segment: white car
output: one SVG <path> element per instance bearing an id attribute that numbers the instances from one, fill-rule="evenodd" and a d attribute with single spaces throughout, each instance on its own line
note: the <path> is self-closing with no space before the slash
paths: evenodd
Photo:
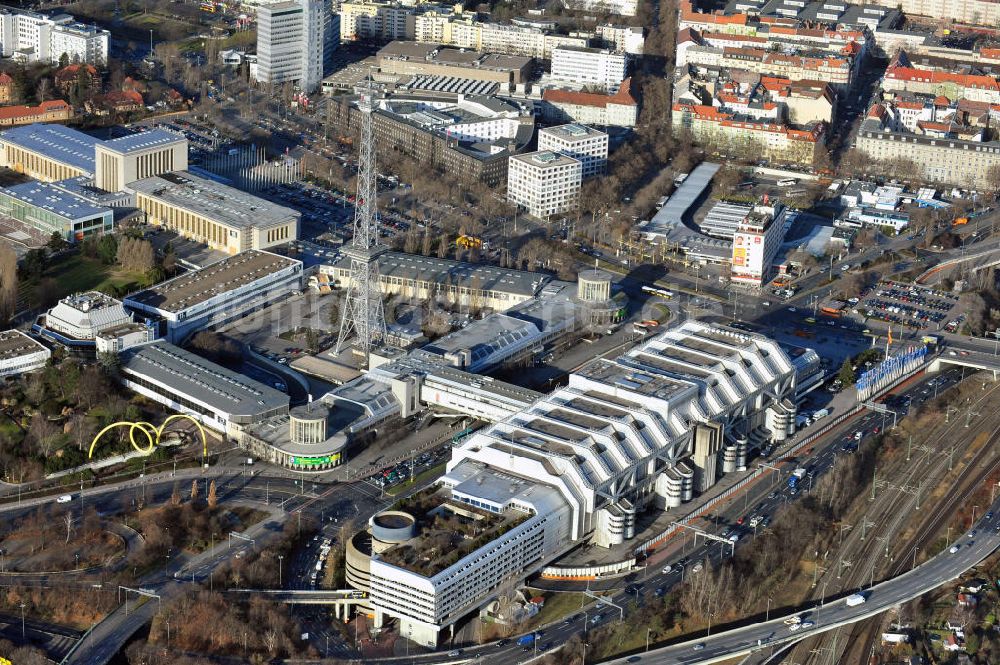
<path id="1" fill-rule="evenodd" d="M 793 632 L 799 630 L 802 624 L 800 623 L 793 623 L 788 626 L 789 630 Z"/>
<path id="2" fill-rule="evenodd" d="M 662 570 L 662 574 L 667 574 L 671 573 L 673 569 L 672 565 L 666 565 Z"/>
<path id="3" fill-rule="evenodd" d="M 791 306 L 787 308 L 787 312 L 788 311 L 793 313 L 797 311 L 796 307 L 792 306 Z"/>
<path id="4" fill-rule="evenodd" d="M 954 545 L 949 549 L 949 553 L 953 554 L 957 553 L 960 549 L 959 545 Z"/>

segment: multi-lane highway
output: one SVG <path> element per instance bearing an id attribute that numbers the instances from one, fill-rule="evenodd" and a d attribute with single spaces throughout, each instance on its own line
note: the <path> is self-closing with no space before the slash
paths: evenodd
<path id="1" fill-rule="evenodd" d="M 635 578 L 606 580 L 585 585 L 592 591 L 606 592 L 607 604 L 589 601 L 574 615 L 544 628 L 542 636 L 530 647 L 518 646 L 514 639 L 461 649 L 458 658 L 499 665 L 522 662 L 550 649 L 557 649 L 574 635 L 584 633 L 607 623 L 620 620 L 622 614 L 615 606 L 626 607 L 624 617 L 628 620 L 628 608 L 634 601 L 647 602 L 650 596 L 661 596 L 709 561 L 717 562 L 730 555 L 731 548 L 719 542 L 700 540 L 700 544 L 688 547 L 676 556 L 649 566 Z M 819 478 L 833 467 L 838 456 L 850 454 L 859 441 L 892 425 L 892 418 L 881 413 L 866 412 L 849 421 L 816 444 L 810 457 L 787 465 L 789 469 L 800 463 L 809 467 L 810 471 L 799 490 L 791 492 L 783 476 L 775 476 L 774 481 L 756 483 L 744 497 L 738 497 L 728 506 L 716 511 L 718 524 L 704 526 L 714 534 L 737 535 L 739 542 L 749 538 L 755 530 L 746 523 L 737 525 L 738 518 L 753 513 L 771 518 L 789 502 L 797 500 L 810 489 L 810 479 Z M 937 375 L 923 377 L 896 394 L 892 402 L 900 417 L 960 382 L 963 371 L 954 367 Z M 402 660 L 400 665 L 455 662 L 446 647 L 441 652 Z M 692 658 L 698 656 L 693 647 L 701 641 L 697 640 L 686 646 Z M 967 557 L 952 558 L 952 563 L 963 563 Z M 703 662 L 695 659 L 665 662 Z M 705 648 L 704 656 L 716 653 Z M 871 603 L 869 609 L 881 606 Z M 796 635 L 808 635 L 808 630 Z M 728 645 L 722 644 L 719 653 Z M 928 589 L 938 586 L 936 581 Z"/>
<path id="2" fill-rule="evenodd" d="M 641 662 L 660 665 L 677 664 L 691 665 L 719 662 L 733 657 L 826 631 L 870 617 L 899 605 L 958 577 L 974 567 L 1000 547 L 1000 499 L 991 506 L 996 516 L 980 520 L 972 531 L 958 539 L 952 547 L 918 567 L 897 577 L 869 588 L 857 590 L 866 597 L 862 604 L 849 606 L 845 599 L 829 599 L 815 606 L 770 620 L 720 632 L 713 635 L 653 650 L 640 656 Z M 796 619 L 800 622 L 794 630 L 785 622 Z M 608 662 L 639 662 L 624 657 Z"/>

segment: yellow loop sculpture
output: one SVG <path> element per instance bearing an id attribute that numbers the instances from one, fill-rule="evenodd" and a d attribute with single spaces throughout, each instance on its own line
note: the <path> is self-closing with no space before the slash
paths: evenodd
<path id="1" fill-rule="evenodd" d="M 88 454 L 88 458 L 92 458 L 95 447 L 102 437 L 108 432 L 119 427 L 129 427 L 129 441 L 135 450 L 146 455 L 152 454 L 159 443 L 164 430 L 168 424 L 175 420 L 186 419 L 193 423 L 200 433 L 203 445 L 203 457 L 207 457 L 207 436 L 201 424 L 192 416 L 185 414 L 175 414 L 166 418 L 158 428 L 145 421 L 121 421 L 110 424 L 104 428 L 94 436 Z M 145 446 L 141 447 L 136 438 L 136 431 L 141 432 L 146 438 Z"/>

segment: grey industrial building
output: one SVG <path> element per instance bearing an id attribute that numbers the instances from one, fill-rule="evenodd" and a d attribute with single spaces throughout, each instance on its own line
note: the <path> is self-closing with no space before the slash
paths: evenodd
<path id="1" fill-rule="evenodd" d="M 129 296 L 124 301 L 125 306 L 157 322 L 161 334 L 172 342 L 181 342 L 194 332 L 236 320 L 277 301 L 300 289 L 303 269 L 301 261 L 258 250 L 250 250 L 222 260 L 196 271 L 189 272 Z"/>
<path id="2" fill-rule="evenodd" d="M 199 356 L 163 341 L 157 341 L 126 349 L 121 355 L 121 379 L 128 388 L 176 411 L 190 415 L 211 429 L 235 437 L 242 429 L 289 412 L 289 398 L 287 394 L 218 365 Z"/>
<path id="3" fill-rule="evenodd" d="M 373 118 L 377 149 L 382 157 L 391 159 L 394 153 L 402 153 L 414 158 L 427 167 L 466 182 L 473 181 L 495 186 L 506 182 L 509 157 L 526 149 L 534 135 L 534 118 L 530 109 L 495 97 L 444 93 L 424 94 L 415 92 L 411 94 L 392 94 L 376 99 Z M 360 113 L 356 106 L 356 95 L 333 97 L 328 102 L 337 106 L 332 111 L 337 115 L 346 116 L 349 131 L 356 132 L 360 126 Z"/>
<path id="4" fill-rule="evenodd" d="M 449 304 L 479 309 L 505 310 L 515 305 L 535 297 L 552 279 L 546 274 L 399 252 L 387 252 L 380 257 L 379 264 L 382 293 L 386 295 L 396 295 L 420 300 L 439 299 Z M 321 267 L 320 271 L 330 276 L 334 285 L 343 288 L 350 278 L 350 260 L 342 254 L 330 264 Z"/>
<path id="5" fill-rule="evenodd" d="M 514 85 L 521 84 L 530 78 L 533 59 L 529 57 L 488 53 L 424 43 L 397 40 L 389 43 L 377 52 L 377 61 L 381 74 L 404 75 L 427 75 L 488 82 L 501 85 L 505 92 L 510 92 Z"/>

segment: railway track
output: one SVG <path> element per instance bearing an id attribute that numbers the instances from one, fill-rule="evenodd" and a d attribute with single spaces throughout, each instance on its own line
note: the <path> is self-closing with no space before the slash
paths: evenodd
<path id="1" fill-rule="evenodd" d="M 962 503 L 979 490 L 983 481 L 994 471 L 1000 467 L 1000 461 L 992 450 L 994 445 L 1000 438 L 1000 429 L 997 428 L 969 466 L 973 468 L 986 457 L 993 454 L 993 459 L 975 473 L 964 477 L 960 491 L 950 493 L 948 500 L 935 505 L 918 527 L 917 534 L 906 543 L 907 549 L 918 548 L 922 551 L 926 551 L 935 544 L 941 531 L 953 515 L 954 508 Z M 852 632 L 842 659 L 846 663 L 861 663 L 879 642 L 885 618 L 881 616 L 857 624 Z M 888 576 L 891 577 L 902 573 L 908 564 L 904 549 L 903 555 L 896 559 Z"/>
<path id="2" fill-rule="evenodd" d="M 994 444 L 1000 439 L 1000 410 L 984 410 L 987 415 L 977 423 L 977 431 L 989 430 L 989 437 L 970 460 L 946 498 L 921 509 L 922 518 L 905 542 L 893 538 L 893 534 L 901 534 L 913 517 L 911 513 L 917 506 L 917 492 L 911 491 L 915 487 L 928 486 L 928 493 L 947 478 L 948 456 L 923 445 L 929 442 L 953 441 L 961 439 L 964 428 L 959 418 L 950 423 L 943 423 L 927 432 L 917 444 L 924 451 L 909 462 L 900 461 L 888 472 L 903 471 L 906 479 L 881 488 L 876 494 L 876 499 L 862 517 L 868 528 L 853 527 L 839 549 L 841 554 L 818 581 L 812 596 L 818 599 L 825 595 L 828 586 L 835 591 L 862 588 L 874 581 L 899 574 L 912 563 L 908 555 L 916 549 L 925 552 L 934 542 L 941 528 L 954 513 L 955 508 L 978 490 L 983 480 L 999 466 Z M 879 635 L 882 619 L 877 618 L 856 625 L 845 640 L 828 635 L 799 646 L 789 655 L 798 663 L 864 663 Z M 976 398 L 967 408 L 974 409 L 990 402 L 1000 388 L 998 384 Z M 966 437 L 965 446 L 971 445 L 974 439 Z M 910 468 L 898 469 L 899 464 L 907 464 Z M 841 558 L 852 565 L 841 564 Z"/>

